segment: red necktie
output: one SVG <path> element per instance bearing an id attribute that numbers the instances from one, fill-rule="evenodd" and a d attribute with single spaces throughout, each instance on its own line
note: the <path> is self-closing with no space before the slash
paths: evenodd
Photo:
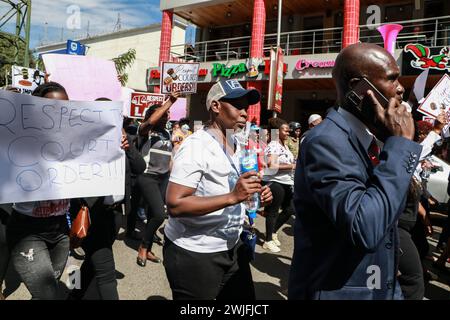
<path id="1" fill-rule="evenodd" d="M 373 165 L 376 166 L 380 163 L 379 156 L 379 155 L 381 151 L 379 146 L 377 145 L 375 137 L 374 137 L 370 146 L 369 145 L 368 154 L 370 159 Z"/>

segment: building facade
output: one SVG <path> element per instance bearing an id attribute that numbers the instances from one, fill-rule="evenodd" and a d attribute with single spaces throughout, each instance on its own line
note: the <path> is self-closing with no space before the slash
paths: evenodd
<path id="1" fill-rule="evenodd" d="M 327 109 L 335 104 L 336 97 L 331 72 L 337 54 L 344 47 L 357 41 L 383 44 L 383 38 L 375 27 L 387 23 L 397 23 L 404 26 L 398 36 L 394 55 L 402 70 L 401 82 L 406 87 L 408 95 L 416 77 L 423 69 L 412 67 L 419 58 L 411 46 L 416 44 L 430 48 L 430 55 L 448 57 L 447 45 L 450 45 L 450 1 L 442 0 L 321 0 L 317 1 L 299 0 L 283 0 L 282 13 L 281 47 L 284 52 L 285 71 L 283 91 L 282 119 L 300 121 L 304 126 L 310 113 L 324 114 Z M 192 120 L 206 120 L 208 116 L 205 107 L 206 95 L 211 85 L 220 78 L 236 78 L 248 87 L 255 87 L 262 92 L 263 98 L 260 104 L 249 108 L 249 120 L 264 124 L 273 113 L 267 110 L 268 74 L 268 61 L 271 47 L 276 46 L 278 0 L 166 0 L 160 2 L 163 17 L 159 57 L 160 62 L 169 60 L 199 62 L 201 71 L 197 94 L 190 97 L 189 116 Z M 197 26 L 196 42 L 192 45 L 178 44 L 170 38 L 173 16 L 178 16 Z M 149 68 L 147 81 L 148 91 L 157 91 L 160 78 L 156 68 Z M 426 87 L 431 88 L 450 67 L 446 65 L 440 68 L 433 68 Z"/>
<path id="2" fill-rule="evenodd" d="M 159 58 L 159 46 L 161 35 L 161 24 L 159 23 L 140 28 L 121 31 L 77 40 L 88 47 L 86 55 L 110 60 L 126 52 L 132 48 L 136 50 L 136 59 L 131 67 L 127 70 L 128 76 L 128 80 L 127 87 L 139 91 L 147 91 L 146 79 L 147 77 L 147 69 L 150 67 L 158 67 Z M 181 21 L 176 21 L 171 30 L 171 34 L 175 44 L 184 43 L 185 39 L 185 23 Z M 66 42 L 36 47 L 37 54 L 43 54 L 60 50 L 66 48 Z M 173 54 L 180 54 L 184 51 L 179 48 L 175 48 Z"/>

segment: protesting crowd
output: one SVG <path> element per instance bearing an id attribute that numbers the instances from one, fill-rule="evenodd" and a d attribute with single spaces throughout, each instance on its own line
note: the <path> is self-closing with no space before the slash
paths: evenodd
<path id="1" fill-rule="evenodd" d="M 174 300 L 198 299 L 205 300 L 255 300 L 255 290 L 251 268 L 256 244 L 254 218 L 265 219 L 262 248 L 267 254 L 277 254 L 282 246 L 277 231 L 294 218 L 294 249 L 289 276 L 288 299 L 396 299 L 423 300 L 425 293 L 425 283 L 432 278 L 423 261 L 432 259 L 434 267 L 448 273 L 450 215 L 447 220 L 437 246 L 439 258 L 434 260 L 427 238 L 433 234 L 430 213 L 436 201 L 426 188 L 430 172 L 436 169 L 430 158 L 434 154 L 449 163 L 449 140 L 444 134 L 448 121 L 444 111 L 432 122 L 414 121 L 413 114 L 416 106 L 406 106 L 398 65 L 388 52 L 376 45 L 359 43 L 343 49 L 336 59 L 333 74 L 338 100 L 324 115 L 308 114 L 308 128 L 303 128 L 297 119 L 270 118 L 266 124 L 251 123 L 247 113 L 250 106 L 261 102 L 261 93 L 254 89 L 245 89 L 235 80 L 220 80 L 210 88 L 203 108 L 210 120 L 201 126 L 193 126 L 193 119 L 184 118 L 169 122 L 171 108 L 183 93 L 175 90 L 162 103 L 148 107 L 142 120 L 123 117 L 121 141 L 116 141 L 124 154 L 124 193 L 104 196 L 17 202 L 0 208 L 1 220 L 5 233 L 0 239 L 0 299 L 5 299 L 1 291 L 8 266 L 16 271 L 33 299 L 59 300 L 58 282 L 64 272 L 69 254 L 83 260 L 80 270 L 80 286 L 71 290 L 68 300 L 81 300 L 94 280 L 101 300 L 119 300 L 113 247 L 119 227 L 125 228 L 127 238 L 139 241 L 135 263 L 144 268 L 149 263 L 163 265 Z M 71 101 L 63 85 L 47 80 L 33 91 L 31 96 L 62 101 Z M 123 226 L 117 226 L 115 215 L 118 210 L 125 216 Z M 154 244 L 163 246 L 163 256 L 156 256 Z M 357 93 L 363 80 L 372 85 Z M 145 230 L 135 231 L 139 221 L 145 222 Z M 110 103 L 107 98 L 98 97 L 96 104 Z M 7 86 L 6 90 L 21 95 L 16 88 Z M 157 231 L 163 227 L 164 238 L 159 237 Z"/>

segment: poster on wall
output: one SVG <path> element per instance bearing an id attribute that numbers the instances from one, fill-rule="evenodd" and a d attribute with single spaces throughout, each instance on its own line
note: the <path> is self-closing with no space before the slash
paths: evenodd
<path id="1" fill-rule="evenodd" d="M 160 94 L 147 93 L 139 92 L 132 92 L 131 95 L 131 101 L 129 115 L 130 118 L 143 119 L 145 115 L 146 110 L 150 107 L 156 104 L 162 104 L 164 101 L 164 95 Z"/>
<path id="2" fill-rule="evenodd" d="M 440 113 L 445 112 L 449 117 L 450 113 L 450 78 L 446 73 L 431 91 L 425 99 L 423 103 L 418 107 L 418 111 L 426 115 L 435 119 Z"/>
<path id="3" fill-rule="evenodd" d="M 21 93 L 27 94 L 31 94 L 37 86 L 44 83 L 45 75 L 44 73 L 38 70 L 19 66 L 12 66 L 12 86 L 13 86 L 19 89 Z"/>
<path id="4" fill-rule="evenodd" d="M 161 93 L 165 94 L 169 94 L 175 90 L 185 94 L 191 94 L 197 92 L 197 87 L 199 68 L 200 63 L 175 63 L 165 62 L 162 64 L 161 83 Z"/>

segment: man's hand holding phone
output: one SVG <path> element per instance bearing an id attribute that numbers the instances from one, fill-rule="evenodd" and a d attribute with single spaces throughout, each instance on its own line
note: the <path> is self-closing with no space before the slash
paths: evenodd
<path id="1" fill-rule="evenodd" d="M 415 130 L 414 125 L 414 121 L 411 113 L 407 111 L 407 108 L 396 99 L 392 97 L 389 101 L 387 108 L 383 108 L 383 107 L 375 96 L 374 92 L 368 89 L 367 94 L 371 99 L 373 109 L 377 119 L 382 125 L 386 130 L 387 136 L 400 136 L 413 141 Z"/>

